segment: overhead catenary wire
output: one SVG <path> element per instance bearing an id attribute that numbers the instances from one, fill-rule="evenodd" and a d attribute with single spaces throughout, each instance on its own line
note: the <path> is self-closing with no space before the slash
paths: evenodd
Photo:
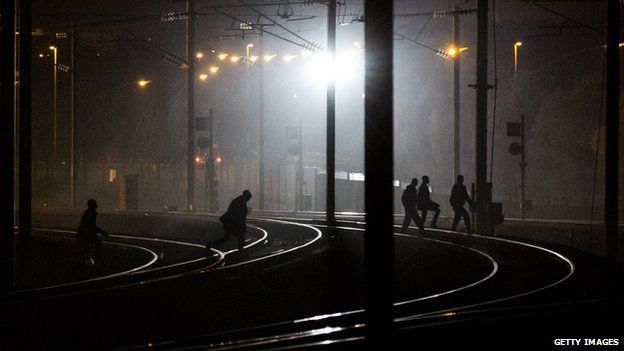
<path id="1" fill-rule="evenodd" d="M 273 24 L 285 30 L 292 35 L 303 41 L 308 45 L 310 50 L 316 50 L 320 48 L 316 43 L 311 42 L 294 32 L 282 25 L 278 22 L 272 19 L 264 14 L 263 13 L 252 6 L 247 4 L 244 0 L 239 0 L 240 3 L 245 5 L 248 8 L 255 12 L 260 16 L 266 19 L 272 23 Z"/>
<path id="2" fill-rule="evenodd" d="M 255 29 L 259 30 L 263 33 L 270 35 L 287 42 L 302 48 L 305 49 L 310 49 L 307 44 L 302 44 L 282 36 L 274 33 L 265 29 L 260 25 L 253 24 L 231 15 L 217 8 L 214 8 L 215 11 L 235 21 L 246 24 Z"/>

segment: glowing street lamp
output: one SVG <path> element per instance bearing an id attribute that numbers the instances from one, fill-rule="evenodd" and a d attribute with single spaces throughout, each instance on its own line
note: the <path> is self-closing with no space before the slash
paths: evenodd
<path id="1" fill-rule="evenodd" d="M 222 61 L 226 59 L 227 58 L 229 54 L 227 53 L 222 53 L 217 56 L 219 60 L 223 60 Z"/>
<path id="2" fill-rule="evenodd" d="M 215 66 L 211 66 L 209 69 L 210 73 L 212 74 L 216 74 L 218 72 L 219 68 L 220 67 Z"/>
<path id="3" fill-rule="evenodd" d="M 263 59 L 265 62 L 269 62 L 278 55 L 276 54 L 269 54 L 265 55 Z"/>
<path id="4" fill-rule="evenodd" d="M 517 71 L 518 61 L 518 46 L 519 48 L 522 44 L 522 42 L 518 41 L 515 43 L 514 44 L 514 78 L 515 76 Z"/>
<path id="5" fill-rule="evenodd" d="M 240 60 L 240 56 L 239 56 L 233 55 L 235 56 L 231 56 L 230 61 L 233 63 L 238 63 Z"/>
<path id="6" fill-rule="evenodd" d="M 153 81 L 149 80 L 139 80 L 137 83 L 140 88 L 144 88 L 148 86 L 147 85 L 151 83 Z"/>
<path id="7" fill-rule="evenodd" d="M 199 79 L 203 81 L 206 81 L 208 77 L 208 74 L 203 73 L 199 75 Z"/>
<path id="8" fill-rule="evenodd" d="M 202 59 L 204 56 L 205 55 L 201 52 L 197 52 L 195 56 L 197 59 Z"/>
<path id="9" fill-rule="evenodd" d="M 254 45 L 253 43 L 250 43 L 246 45 L 246 55 L 245 57 L 249 64 L 251 54 L 250 53 L 251 48 L 255 46 Z"/>

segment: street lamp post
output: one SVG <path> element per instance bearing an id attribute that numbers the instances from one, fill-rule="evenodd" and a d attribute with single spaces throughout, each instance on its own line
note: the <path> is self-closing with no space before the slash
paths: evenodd
<path id="1" fill-rule="evenodd" d="M 460 27 L 459 15 L 457 12 L 458 8 L 455 8 L 453 19 L 453 46 L 455 49 L 455 55 L 453 58 L 453 124 L 453 179 L 456 179 L 460 172 L 460 162 L 461 158 L 460 153 L 460 57 L 459 53 Z"/>
<path id="2" fill-rule="evenodd" d="M 57 156 L 57 143 L 58 135 L 57 126 L 58 122 L 57 117 L 57 87 L 58 75 L 57 71 L 58 61 L 57 62 L 58 56 L 58 48 L 55 46 L 50 46 L 49 49 L 53 51 L 53 160 L 56 160 Z"/>
<path id="3" fill-rule="evenodd" d="M 515 79 L 518 65 L 518 47 L 522 46 L 522 42 L 520 41 L 516 41 L 518 42 L 514 43 L 514 77 Z"/>

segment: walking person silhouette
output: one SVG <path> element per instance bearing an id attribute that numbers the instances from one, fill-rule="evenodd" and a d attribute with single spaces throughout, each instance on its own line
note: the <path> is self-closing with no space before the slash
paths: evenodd
<path id="1" fill-rule="evenodd" d="M 430 196 L 431 192 L 428 183 L 429 185 L 430 180 L 426 175 L 422 177 L 422 183 L 419 188 L 418 193 L 418 207 L 421 211 L 421 217 L 424 226 L 428 212 L 433 210 L 434 214 L 430 227 L 433 228 L 437 228 L 437 222 L 440 212 L 440 206 L 437 202 L 432 201 Z"/>
<path id="2" fill-rule="evenodd" d="M 97 201 L 93 199 L 89 199 L 87 202 L 87 208 L 84 212 L 81 219 L 80 224 L 77 230 L 77 237 L 85 266 L 93 266 L 98 261 L 101 250 L 102 243 L 98 233 L 108 237 L 109 233 L 97 226 L 96 222 L 97 212 L 96 213 L 97 205 Z"/>
<path id="3" fill-rule="evenodd" d="M 403 193 L 401 199 L 403 207 L 404 207 L 405 215 L 401 231 L 402 233 L 406 233 L 408 227 L 412 220 L 415 222 L 418 227 L 421 234 L 424 234 L 424 227 L 423 222 L 420 217 L 416 209 L 418 193 L 416 187 L 418 183 L 418 178 L 413 178 L 410 184 L 406 186 L 406 188 Z"/>
<path id="4" fill-rule="evenodd" d="M 454 216 L 452 224 L 452 230 L 455 231 L 459 222 L 462 217 L 466 227 L 466 233 L 471 234 L 471 228 L 470 217 L 468 212 L 463 206 L 467 201 L 470 205 L 474 204 L 467 192 L 465 185 L 463 183 L 465 178 L 461 175 L 457 175 L 457 182 L 453 186 L 450 198 L 450 204 L 452 207 L 454 212 Z"/>
<path id="5" fill-rule="evenodd" d="M 246 219 L 248 212 L 247 203 L 252 197 L 250 190 L 245 190 L 242 195 L 235 198 L 230 204 L 226 213 L 219 218 L 223 225 L 225 232 L 224 237 L 214 242 L 219 243 L 225 242 L 232 234 L 238 238 L 238 250 L 242 251 L 244 248 L 244 238 L 246 231 Z"/>

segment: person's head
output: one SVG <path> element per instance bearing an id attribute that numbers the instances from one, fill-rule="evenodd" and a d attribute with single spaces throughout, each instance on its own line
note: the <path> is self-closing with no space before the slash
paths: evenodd
<path id="1" fill-rule="evenodd" d="M 88 209 L 92 209 L 93 210 L 97 209 L 97 201 L 94 199 L 90 199 L 87 201 L 87 205 Z"/>
<path id="2" fill-rule="evenodd" d="M 412 186 L 416 186 L 418 183 L 418 179 L 416 178 L 412 178 L 411 183 Z"/>
<path id="3" fill-rule="evenodd" d="M 462 184 L 463 184 L 464 180 L 464 179 L 463 175 L 458 175 L 457 178 L 457 183 Z"/>
<path id="4" fill-rule="evenodd" d="M 245 190 L 244 192 L 243 190 L 243 196 L 248 202 L 252 197 L 252 195 L 250 191 L 249 190 Z"/>
<path id="5" fill-rule="evenodd" d="M 425 176 L 422 177 L 422 182 L 426 184 L 428 184 L 430 180 L 429 181 L 429 177 L 425 175 Z"/>

